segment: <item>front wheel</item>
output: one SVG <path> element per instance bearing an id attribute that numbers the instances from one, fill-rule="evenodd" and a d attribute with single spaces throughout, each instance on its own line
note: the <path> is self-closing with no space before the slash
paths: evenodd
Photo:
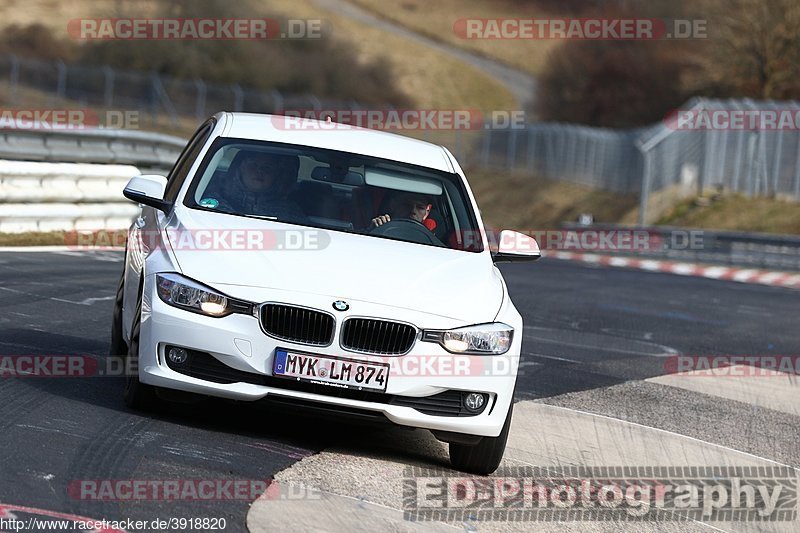
<path id="1" fill-rule="evenodd" d="M 128 346 L 124 341 L 122 333 L 123 311 L 124 279 L 124 272 L 120 279 L 115 297 L 112 319 L 111 338 L 109 353 L 110 357 L 118 357 L 123 356 L 128 353 Z"/>
<path id="2" fill-rule="evenodd" d="M 126 385 L 124 395 L 124 402 L 130 407 L 139 410 L 153 410 L 158 404 L 155 387 L 142 383 L 139 379 L 139 361 L 141 318 L 141 297 L 137 304 L 131 331 L 126 360 L 124 366 L 126 370 Z"/>
<path id="3" fill-rule="evenodd" d="M 500 434 L 496 437 L 483 437 L 479 443 L 474 445 L 468 445 L 453 443 L 448 444 L 451 463 L 454 468 L 466 472 L 481 475 L 487 475 L 493 473 L 498 467 L 504 454 L 509 433 L 513 410 L 513 402 L 510 407 L 503 427 Z"/>

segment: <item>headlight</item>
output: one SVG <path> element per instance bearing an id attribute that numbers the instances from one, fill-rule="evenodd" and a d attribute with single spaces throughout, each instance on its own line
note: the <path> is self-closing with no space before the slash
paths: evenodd
<path id="1" fill-rule="evenodd" d="M 221 317 L 236 311 L 238 306 L 231 305 L 234 301 L 210 288 L 190 279 L 174 273 L 161 273 L 156 275 L 157 292 L 160 299 L 167 304 L 183 309 L 214 317 Z"/>
<path id="2" fill-rule="evenodd" d="M 513 328 L 503 323 L 489 323 L 443 331 L 437 331 L 427 330 L 423 332 L 422 341 L 437 342 L 450 352 L 454 353 L 475 354 L 490 354 L 497 355 L 505 353 L 510 349 L 513 336 Z"/>

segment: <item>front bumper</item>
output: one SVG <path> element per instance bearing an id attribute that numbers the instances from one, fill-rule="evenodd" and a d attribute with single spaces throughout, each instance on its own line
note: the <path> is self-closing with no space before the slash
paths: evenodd
<path id="1" fill-rule="evenodd" d="M 284 401 L 294 399 L 300 402 L 314 402 L 344 409 L 355 409 L 381 414 L 395 424 L 425 429 L 492 437 L 499 435 L 513 397 L 520 351 L 521 335 L 515 335 L 511 350 L 500 356 L 468 356 L 451 354 L 435 343 L 417 341 L 409 353 L 401 356 L 382 356 L 381 361 L 391 365 L 385 394 L 366 394 L 367 400 L 336 395 L 337 388 L 318 387 L 312 392 L 284 386 L 285 380 L 272 377 L 272 364 L 277 348 L 330 356 L 374 361 L 377 356 L 344 351 L 339 345 L 340 327 L 347 313 L 337 313 L 334 340 L 330 346 L 309 346 L 271 338 L 263 332 L 256 316 L 234 314 L 221 318 L 213 318 L 181 310 L 164 303 L 155 295 L 153 282 L 145 284 L 140 342 L 139 377 L 143 383 L 165 388 L 244 401 L 256 401 L 271 395 Z M 252 376 L 263 376 L 265 384 L 241 382 L 217 383 L 175 371 L 166 362 L 164 349 L 168 344 L 206 353 L 228 367 Z M 393 404 L 392 398 L 419 398 L 433 396 L 448 391 L 486 392 L 489 398 L 486 407 L 480 414 L 471 416 L 434 416 L 406 406 Z M 303 294 L 288 296 L 253 289 L 259 301 L 273 300 L 320 309 L 332 301 L 329 297 Z M 401 318 L 381 306 L 364 302 L 354 302 L 358 314 L 421 324 L 419 313 L 400 310 Z M 446 329 L 465 325 L 440 317 L 434 317 L 435 329 Z"/>

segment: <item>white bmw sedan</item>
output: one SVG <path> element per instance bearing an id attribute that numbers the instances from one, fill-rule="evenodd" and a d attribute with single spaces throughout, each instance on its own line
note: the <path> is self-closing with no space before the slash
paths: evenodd
<path id="1" fill-rule="evenodd" d="M 282 405 L 427 429 L 449 445 L 451 461 L 456 469 L 479 474 L 493 473 L 502 459 L 510 426 L 523 324 L 495 262 L 538 259 L 536 240 L 508 230 L 488 239 L 477 206 L 459 163 L 446 148 L 393 134 L 336 124 L 256 114 L 220 113 L 203 124 L 190 140 L 168 176 L 145 175 L 132 178 L 123 194 L 143 207 L 128 233 L 125 264 L 114 307 L 111 354 L 125 357 L 129 373 L 124 396 L 129 407 L 148 409 L 190 393 L 247 401 L 266 400 Z"/>

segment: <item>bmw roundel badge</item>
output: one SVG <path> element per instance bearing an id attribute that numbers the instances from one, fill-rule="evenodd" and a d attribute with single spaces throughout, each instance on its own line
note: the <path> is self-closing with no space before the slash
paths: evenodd
<path id="1" fill-rule="evenodd" d="M 350 308 L 348 303 L 342 300 L 338 300 L 334 302 L 333 303 L 333 308 L 338 311 L 346 311 Z"/>

